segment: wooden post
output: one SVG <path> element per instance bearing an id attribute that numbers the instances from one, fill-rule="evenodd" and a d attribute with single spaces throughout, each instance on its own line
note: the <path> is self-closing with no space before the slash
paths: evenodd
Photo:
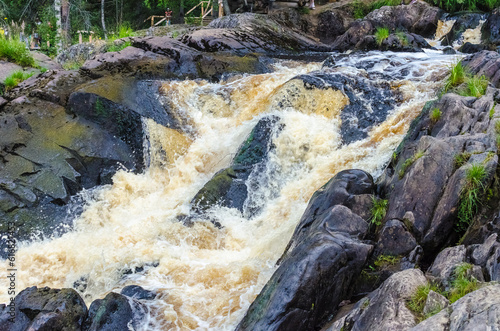
<path id="1" fill-rule="evenodd" d="M 155 26 L 154 25 L 154 16 L 151 16 L 151 27 Z"/>
<path id="2" fill-rule="evenodd" d="M 79 44 L 82 44 L 83 42 L 82 34 L 81 31 L 78 31 L 79 35 Z"/>
<path id="3" fill-rule="evenodd" d="M 90 34 L 89 39 L 89 43 L 92 43 L 92 34 Z"/>
<path id="4" fill-rule="evenodd" d="M 221 17 L 224 16 L 223 6 L 223 2 L 222 0 L 218 0 L 219 10 L 219 16 L 217 17 Z"/>

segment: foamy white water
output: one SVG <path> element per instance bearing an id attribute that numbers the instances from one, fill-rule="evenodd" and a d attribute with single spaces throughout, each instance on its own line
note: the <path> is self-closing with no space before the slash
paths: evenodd
<path id="1" fill-rule="evenodd" d="M 392 89 L 401 94 L 401 101 L 383 123 L 371 129 L 367 138 L 347 145 L 341 143 L 340 129 L 340 111 L 350 101 L 343 93 L 334 89 L 307 90 L 295 80 L 290 81 L 294 76 L 320 70 L 321 64 L 284 61 L 275 66 L 275 72 L 261 75 L 243 75 L 217 84 L 204 81 L 178 81 L 164 82 L 161 92 L 170 107 L 183 121 L 183 133 L 162 127 L 149 120 L 144 121 L 150 145 L 150 168 L 143 174 L 133 174 L 122 171 L 113 176 L 114 185 L 101 188 L 69 232 L 58 238 L 22 243 L 17 254 L 19 277 L 17 285 L 19 289 L 34 285 L 57 288 L 74 286 L 75 282 L 86 283 L 86 288 L 80 287 L 87 304 L 127 285 L 136 284 L 158 293 L 156 300 L 146 303 L 150 309 L 149 324 L 144 326 L 144 330 L 232 330 L 241 319 L 249 306 L 275 270 L 275 263 L 282 253 L 312 194 L 338 172 L 345 169 L 359 168 L 378 176 L 407 130 L 410 123 L 419 113 L 426 101 L 432 99 L 455 56 L 444 56 L 434 52 L 410 54 L 374 52 L 337 60 L 337 68 L 324 70 L 364 76 L 376 72 L 395 77 L 390 83 Z M 249 217 L 234 209 L 217 206 L 197 218 L 190 228 L 177 221 L 177 216 L 188 213 L 190 200 L 216 172 L 230 165 L 232 158 L 260 118 L 269 114 L 279 115 L 285 128 L 272 139 L 276 148 L 271 151 L 264 176 L 250 176 L 249 181 L 266 183 L 250 193 L 252 203 L 262 206 L 261 214 Z M 6 302 L 8 293 L 1 293 L 0 302 Z M 139 267 L 144 270 L 130 274 L 125 272 Z M 287 99 L 287 106 L 284 110 L 279 103 Z M 216 228 L 211 221 L 218 221 L 223 227 Z M 371 62 L 375 65 L 359 65 Z"/>

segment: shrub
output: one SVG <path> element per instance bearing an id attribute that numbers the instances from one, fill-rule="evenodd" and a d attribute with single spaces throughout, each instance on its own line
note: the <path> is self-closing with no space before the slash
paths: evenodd
<path id="1" fill-rule="evenodd" d="M 408 39 L 406 35 L 403 31 L 398 31 L 397 30 L 396 35 L 400 41 L 403 46 L 408 46 L 409 44 Z"/>
<path id="2" fill-rule="evenodd" d="M 21 82 L 29 78 L 34 74 L 30 73 L 21 71 L 16 71 L 10 75 L 5 79 L 4 83 L 5 87 L 7 90 L 11 89 L 15 87 Z"/>
<path id="3" fill-rule="evenodd" d="M 477 213 L 477 209 L 480 203 L 480 196 L 481 192 L 484 188 L 483 182 L 487 175 L 486 170 L 484 165 L 480 163 L 475 163 L 466 171 L 465 180 L 465 184 L 460 195 L 460 201 L 458 209 L 458 222 L 456 226 L 458 231 L 465 231 L 469 225 L 473 217 Z"/>
<path id="4" fill-rule="evenodd" d="M 0 37 L 0 57 L 7 60 L 18 64 L 24 67 L 30 66 L 35 68 L 35 62 L 29 51 L 26 47 L 24 43 L 16 39 L 11 39 Z"/>
<path id="5" fill-rule="evenodd" d="M 430 114 L 430 118 L 432 122 L 436 123 L 441 117 L 442 113 L 440 109 L 438 108 L 434 108 Z"/>
<path id="6" fill-rule="evenodd" d="M 372 199 L 373 204 L 371 210 L 371 223 L 376 225 L 380 225 L 386 214 L 387 210 L 388 200 L 378 199 L 374 196 Z"/>
<path id="7" fill-rule="evenodd" d="M 388 28 L 378 27 L 375 32 L 375 34 L 374 34 L 378 45 L 380 46 L 384 40 L 388 38 L 389 36 L 389 30 Z"/>
<path id="8" fill-rule="evenodd" d="M 118 27 L 118 38 L 121 38 L 130 37 L 134 36 L 134 32 L 127 22 Z"/>

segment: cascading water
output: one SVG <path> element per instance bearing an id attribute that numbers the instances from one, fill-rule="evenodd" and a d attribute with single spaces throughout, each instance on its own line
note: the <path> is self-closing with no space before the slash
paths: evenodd
<path id="1" fill-rule="evenodd" d="M 340 170 L 357 167 L 379 176 L 413 119 L 417 116 L 427 100 L 433 99 L 454 57 L 436 53 L 374 53 L 335 56 L 333 68 L 321 68 L 321 64 L 283 61 L 275 65 L 275 71 L 269 74 L 237 76 L 216 84 L 203 81 L 164 81 L 160 93 L 168 108 L 182 121 L 182 130 L 168 129 L 149 120 L 143 121 L 148 133 L 149 167 L 142 175 L 120 171 L 113 177 L 113 185 L 95 190 L 71 231 L 57 238 L 21 243 L 17 255 L 19 277 L 18 288 L 31 286 L 76 287 L 88 303 L 133 283 L 158 293 L 154 301 L 144 301 L 150 311 L 144 330 L 232 330 L 274 271 L 275 263 L 282 253 L 312 194 Z M 246 184 L 251 189 L 243 212 L 218 205 L 194 216 L 190 227 L 179 221 L 179 216 L 189 214 L 191 199 L 217 171 L 230 165 L 233 157 L 258 121 L 271 113 L 280 119 L 280 129 L 272 132 L 272 147 L 261 176 L 250 175 Z M 342 88 L 314 88 L 293 77 L 308 74 L 315 78 L 333 75 L 383 84 L 395 97 L 391 99 L 369 100 L 370 93 L 352 88 L 352 95 L 365 104 L 366 112 L 376 114 L 381 104 L 388 103 L 385 120 L 368 125 L 357 141 L 343 143 L 342 109 L 353 104 Z M 350 124 L 356 124 L 357 118 L 348 118 Z M 257 214 L 247 211 L 259 206 Z M 8 300 L 2 292 L 0 303 Z"/>

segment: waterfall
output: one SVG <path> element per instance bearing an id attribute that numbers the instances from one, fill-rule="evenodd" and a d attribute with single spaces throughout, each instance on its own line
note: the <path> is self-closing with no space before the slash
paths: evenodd
<path id="1" fill-rule="evenodd" d="M 180 121 L 180 129 L 165 128 L 151 120 L 146 121 L 149 168 L 141 175 L 120 171 L 113 177 L 113 185 L 101 187 L 90 194 L 83 213 L 74 223 L 72 230 L 59 237 L 20 243 L 17 255 L 19 278 L 18 289 L 30 286 L 75 287 L 87 303 L 134 283 L 158 294 L 155 300 L 146 302 L 150 315 L 145 330 L 232 330 L 274 271 L 276 262 L 282 253 L 312 194 L 338 172 L 344 169 L 360 168 L 378 177 L 412 122 L 427 101 L 433 99 L 456 56 L 445 56 L 434 50 L 426 53 L 371 53 L 333 56 L 334 65 L 323 68 L 321 63 L 306 63 L 283 60 L 276 64 L 272 73 L 234 76 L 215 84 L 202 80 L 162 81 L 158 96 Z M 281 129 L 272 132 L 272 148 L 260 175 L 250 175 L 246 183 L 250 190 L 244 212 L 218 205 L 194 216 L 190 226 L 179 221 L 179 216 L 190 214 L 190 201 L 215 173 L 229 166 L 238 149 L 260 119 L 271 114 L 280 118 Z M 359 139 L 349 142 L 343 138 L 346 122 L 355 127 L 363 122 L 358 116 L 342 117 L 343 108 L 355 105 L 349 93 L 366 106 L 366 112 L 376 117 L 382 106 L 387 112 L 380 123 L 375 121 L 359 132 Z M 302 81 L 300 77 L 326 81 L 329 76 L 334 87 L 317 88 Z M 384 86 L 389 99 L 370 100 L 372 86 Z M 338 85 L 341 77 L 368 85 L 365 90 Z M 0 302 L 6 302 L 6 293 L 0 293 Z"/>

